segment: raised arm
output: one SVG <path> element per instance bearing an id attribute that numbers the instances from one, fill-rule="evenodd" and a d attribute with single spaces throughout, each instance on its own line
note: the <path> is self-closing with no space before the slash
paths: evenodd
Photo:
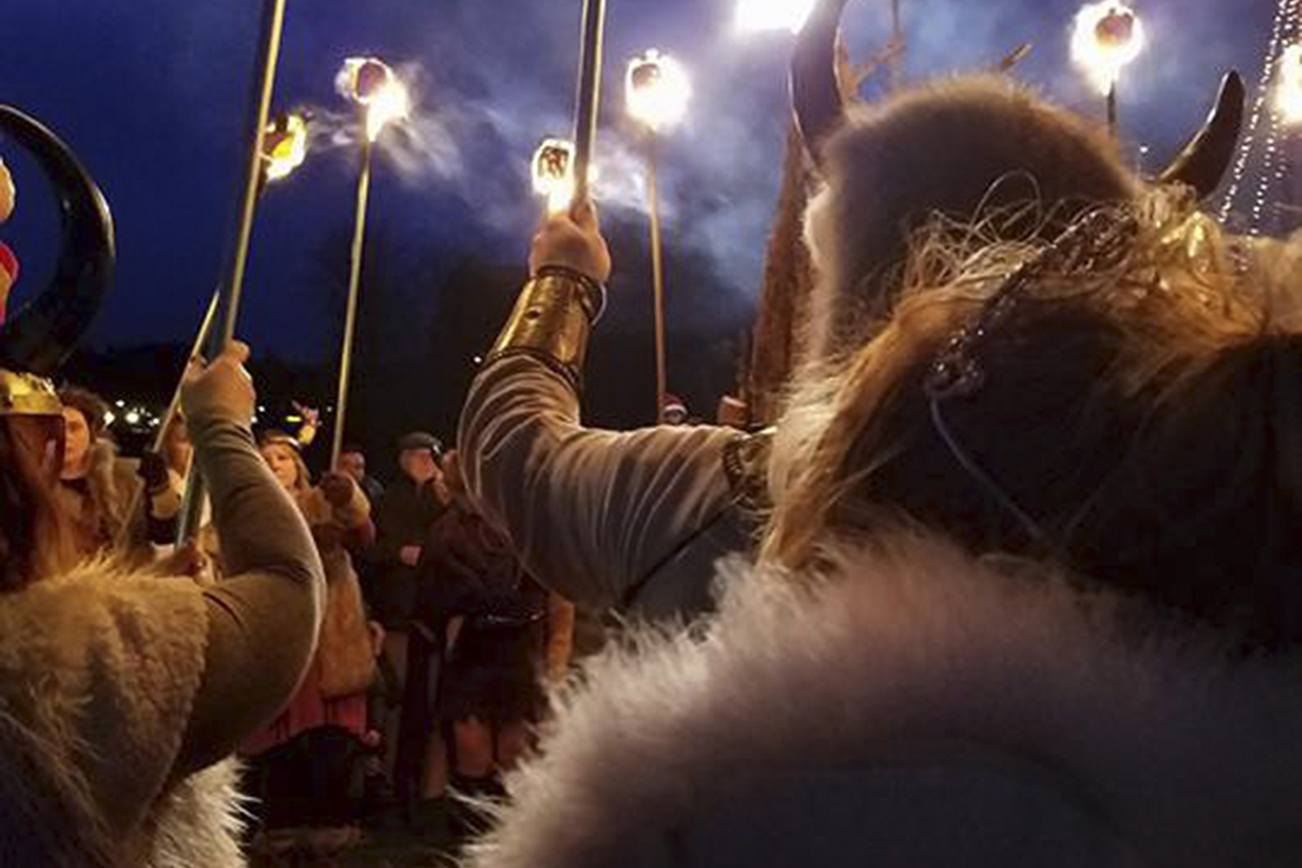
<path id="1" fill-rule="evenodd" d="M 568 599 L 596 609 L 622 605 L 637 586 L 729 509 L 735 498 L 725 470 L 725 451 L 743 435 L 728 428 L 662 428 L 623 433 L 586 429 L 580 424 L 578 391 L 588 335 L 604 304 L 603 283 L 610 273 L 610 260 L 590 207 L 583 207 L 573 216 L 550 219 L 535 241 L 530 265 L 533 274 L 487 364 L 473 384 L 461 418 L 460 447 L 468 488 L 485 516 L 507 531 L 530 573 Z M 674 578 L 709 585 L 709 564 L 697 575 Z"/>
<path id="2" fill-rule="evenodd" d="M 229 578 L 205 592 L 209 621 L 204 674 L 175 770 L 182 774 L 205 766 L 231 753 L 245 738 L 276 715 L 292 695 L 314 652 L 324 596 L 324 575 L 312 537 L 296 505 L 274 479 L 256 450 L 250 424 L 254 402 L 253 384 L 242 366 L 248 350 L 237 344 L 187 387 L 184 400 L 200 469 L 210 489 L 214 517 Z"/>

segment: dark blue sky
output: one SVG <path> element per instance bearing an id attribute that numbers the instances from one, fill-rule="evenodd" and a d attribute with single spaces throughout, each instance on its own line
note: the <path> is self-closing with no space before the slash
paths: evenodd
<path id="1" fill-rule="evenodd" d="M 38 114 L 71 141 L 101 182 L 118 218 L 119 265 L 117 295 L 95 330 L 100 345 L 188 339 L 224 263 L 241 170 L 242 132 L 260 3 L 249 0 L 60 0 L 9 4 L 0 59 L 0 99 Z M 331 89 L 334 72 L 348 54 L 374 53 L 416 71 L 419 115 L 413 127 L 422 145 L 382 156 L 373 201 L 374 220 L 405 254 L 452 265 L 468 251 L 506 262 L 521 261 L 538 206 L 529 194 L 524 164 L 540 136 L 568 128 L 581 0 L 370 0 L 351 2 L 290 0 L 278 90 L 277 107 L 310 104 L 325 112 L 344 108 Z M 610 0 L 607 132 L 599 158 L 611 193 L 608 210 L 636 205 L 638 165 L 619 120 L 624 60 L 652 45 L 676 54 L 693 71 L 697 95 L 687 123 L 666 147 L 666 199 L 671 243 L 696 245 L 717 262 L 721 285 L 677 290 L 715 293 L 724 304 L 749 305 L 757 292 L 762 248 L 775 192 L 784 124 L 788 34 L 741 37 L 732 30 L 733 0 Z M 242 333 L 256 344 L 302 359 L 330 359 L 333 311 L 321 286 L 321 250 L 348 220 L 353 194 L 353 154 L 340 150 L 317 154 L 289 184 L 266 197 L 255 240 Z M 1121 98 L 1126 137 L 1149 143 L 1159 160 L 1201 119 L 1221 69 L 1237 65 L 1256 82 L 1275 0 L 1135 0 L 1148 25 L 1152 45 L 1132 70 Z M 1063 0 L 904 0 L 911 78 L 988 65 L 1022 40 L 1036 45 L 1018 74 L 1070 105 L 1093 112 L 1101 108 L 1067 61 L 1070 21 L 1079 3 Z M 25 260 L 21 290 L 39 286 L 48 272 L 54 219 L 44 190 L 26 162 L 0 150 L 13 163 L 20 190 L 19 212 L 3 232 Z M 887 0 L 854 0 L 847 19 L 851 45 L 861 57 L 886 36 Z"/>

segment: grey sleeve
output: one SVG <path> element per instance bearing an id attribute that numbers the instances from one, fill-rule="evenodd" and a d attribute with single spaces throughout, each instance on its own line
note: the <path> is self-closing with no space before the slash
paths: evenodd
<path id="1" fill-rule="evenodd" d="M 730 429 L 707 426 L 675 428 L 663 427 L 620 433 L 583 428 L 579 422 L 578 397 L 563 378 L 536 359 L 522 355 L 503 358 L 487 367 L 474 381 L 464 409 L 459 433 L 463 469 L 469 489 L 488 518 L 508 531 L 526 567 L 542 582 L 574 603 L 595 608 L 616 607 L 628 592 L 696 533 L 708 525 L 734 498 L 722 461 L 726 445 L 743 435 Z"/>
<path id="2" fill-rule="evenodd" d="M 291 697 L 314 652 L 324 596 L 324 573 L 315 545 L 297 506 L 274 480 L 255 448 L 250 431 L 226 421 L 191 423 L 199 465 L 208 485 L 228 579 L 205 592 L 209 623 L 203 677 L 177 763 L 177 772 L 182 774 L 202 768 L 230 754 L 242 741 L 275 716 Z"/>

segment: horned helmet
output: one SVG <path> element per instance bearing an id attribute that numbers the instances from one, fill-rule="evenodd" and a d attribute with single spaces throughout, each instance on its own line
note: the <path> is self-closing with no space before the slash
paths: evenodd
<path id="1" fill-rule="evenodd" d="M 1012 236 L 1054 238 L 1090 207 L 1133 200 L 1151 184 L 1182 184 L 1200 198 L 1212 195 L 1232 161 L 1243 120 L 1245 89 L 1237 73 L 1226 74 L 1208 121 L 1161 173 L 1142 179 L 1122 157 L 1114 139 L 1102 127 L 1050 104 L 1006 75 L 964 76 L 915 87 L 876 104 L 848 105 L 837 75 L 837 37 L 847 0 L 819 0 L 803 28 L 791 62 L 791 89 L 796 123 L 825 190 L 811 209 L 808 221 L 821 273 L 813 300 L 808 349 L 816 359 L 834 356 L 864 335 L 865 320 L 886 315 L 915 230 L 936 213 L 969 220 L 980 212 L 1033 201 L 1044 204 L 1046 211 L 1025 210 L 1022 224 L 1001 227 Z"/>
<path id="2" fill-rule="evenodd" d="M 86 332 L 111 286 L 115 260 L 114 229 L 109 207 L 101 191 L 68 146 L 44 125 L 15 107 L 0 105 L 0 131 L 35 158 L 56 194 L 61 223 L 61 245 L 53 277 L 48 287 L 0 325 L 0 416 L 59 416 L 63 411 L 52 381 Z M 13 205 L 13 189 L 6 170 L 4 174 L 4 208 L 0 210 L 0 224 L 8 217 Z M 17 258 L 9 252 L 5 259 L 16 267 Z M 7 269 L 12 276 L 17 267 Z"/>

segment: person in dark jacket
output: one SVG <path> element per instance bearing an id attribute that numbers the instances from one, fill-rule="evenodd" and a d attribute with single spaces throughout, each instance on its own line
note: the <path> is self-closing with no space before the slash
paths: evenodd
<path id="1" fill-rule="evenodd" d="M 498 772 L 513 767 L 527 745 L 529 723 L 536 719 L 543 702 L 541 681 L 544 671 L 563 672 L 566 659 L 550 660 L 556 654 L 568 656 L 568 645 L 549 641 L 550 595 L 525 570 L 505 536 L 488 524 L 468 499 L 455 452 L 448 453 L 444 463 L 444 477 L 452 497 L 450 505 L 431 530 L 424 552 L 415 617 L 436 640 L 435 657 L 443 656 L 434 705 L 426 728 L 435 735 L 427 740 L 426 760 L 437 766 L 440 728 L 450 728 L 455 744 L 453 781 L 458 793 L 491 794 L 499 791 Z"/>
<path id="2" fill-rule="evenodd" d="M 372 618 L 384 627 L 384 658 L 400 681 L 399 690 L 403 690 L 408 666 L 409 629 L 415 594 L 418 566 L 425 541 L 432 526 L 446 508 L 442 487 L 442 474 L 438 463 L 439 441 L 428 433 L 416 432 L 400 438 L 398 462 L 402 472 L 399 479 L 386 490 L 375 511 L 377 542 L 371 554 L 372 567 L 367 596 Z M 386 735 L 387 767 L 395 779 L 398 746 L 401 741 L 396 716 Z"/>

